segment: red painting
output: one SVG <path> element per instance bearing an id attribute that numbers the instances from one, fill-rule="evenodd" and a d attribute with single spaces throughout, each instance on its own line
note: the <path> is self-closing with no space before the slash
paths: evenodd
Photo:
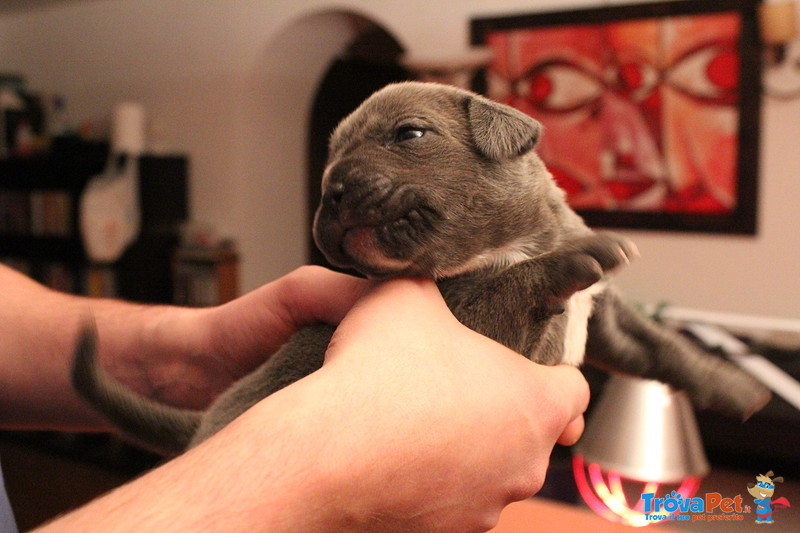
<path id="1" fill-rule="evenodd" d="M 473 40 L 493 48 L 494 57 L 484 74 L 483 91 L 490 97 L 513 106 L 533 116 L 545 126 L 538 150 L 574 208 L 603 224 L 646 228 L 754 232 L 755 182 L 754 147 L 742 144 L 742 134 L 751 139 L 758 126 L 753 91 L 744 76 L 753 76 L 746 8 L 753 2 L 702 2 L 669 2 L 665 3 L 473 21 Z"/>

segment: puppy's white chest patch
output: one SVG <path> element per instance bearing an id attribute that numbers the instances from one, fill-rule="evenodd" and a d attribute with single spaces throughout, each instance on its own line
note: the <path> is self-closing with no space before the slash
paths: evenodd
<path id="1" fill-rule="evenodd" d="M 577 292 L 568 299 L 565 306 L 565 312 L 567 316 L 567 324 L 564 339 L 564 347 L 562 363 L 577 366 L 583 362 L 588 332 L 588 320 L 593 310 L 593 296 L 605 290 L 605 282 L 599 282 L 584 290 Z"/>
<path id="2" fill-rule="evenodd" d="M 606 288 L 606 284 L 603 280 L 586 289 L 575 293 L 565 303 L 565 312 L 567 316 L 567 324 L 564 334 L 564 342 L 561 363 L 578 366 L 583 363 L 588 333 L 588 321 L 593 311 L 593 296 L 603 292 Z M 492 251 L 479 255 L 456 271 L 448 272 L 447 275 L 452 275 L 487 266 L 502 269 L 533 257 L 526 250 L 525 243 L 515 243 L 501 249 Z"/>

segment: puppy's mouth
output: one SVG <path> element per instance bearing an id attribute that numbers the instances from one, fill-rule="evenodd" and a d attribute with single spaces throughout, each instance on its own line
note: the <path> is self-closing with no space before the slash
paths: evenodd
<path id="1" fill-rule="evenodd" d="M 409 275 L 428 275 L 417 259 L 424 251 L 434 233 L 438 216 L 434 211 L 420 206 L 420 202 L 403 202 L 394 206 L 393 213 L 376 216 L 377 212 L 387 209 L 387 204 L 367 206 L 362 204 L 357 210 L 332 209 L 321 206 L 317 213 L 314 230 L 315 242 L 331 263 L 337 266 L 354 268 L 368 277 L 379 278 L 402 274 Z"/>
<path id="2" fill-rule="evenodd" d="M 344 255 L 350 259 L 353 266 L 366 275 L 373 277 L 384 277 L 407 270 L 412 263 L 411 259 L 399 259 L 390 257 L 381 251 L 377 235 L 378 228 L 373 226 L 355 226 L 344 231 L 341 238 L 340 249 Z"/>

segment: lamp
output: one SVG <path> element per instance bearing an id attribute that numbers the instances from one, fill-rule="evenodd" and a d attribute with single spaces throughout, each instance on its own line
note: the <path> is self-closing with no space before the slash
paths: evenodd
<path id="1" fill-rule="evenodd" d="M 786 46 L 794 37 L 796 33 L 796 12 L 794 0 L 784 0 L 764 3 L 759 7 L 758 14 L 762 42 L 771 53 L 771 63 L 781 63 L 785 58 Z"/>
<path id="2" fill-rule="evenodd" d="M 799 50 L 796 43 L 797 27 L 797 8 L 794 0 L 769 0 L 758 7 L 758 19 L 761 38 L 765 48 L 765 64 L 766 68 L 763 84 L 764 94 L 775 99 L 790 100 L 800 97 L 800 63 Z"/>
<path id="3" fill-rule="evenodd" d="M 492 60 L 493 52 L 491 48 L 483 46 L 473 46 L 457 54 L 445 56 L 404 55 L 401 59 L 402 65 L 414 73 L 416 78 L 421 81 L 428 81 L 448 84 L 463 88 L 469 88 L 472 79 L 478 69 L 487 65 Z"/>
<path id="4" fill-rule="evenodd" d="M 582 438 L 573 449 L 573 471 L 579 492 L 592 510 L 608 520 L 634 526 L 642 526 L 656 522 L 644 515 L 642 494 L 653 493 L 662 497 L 674 490 L 685 498 L 693 497 L 709 468 L 702 446 L 696 420 L 688 398 L 683 391 L 677 391 L 657 381 L 612 374 L 588 422 Z"/>

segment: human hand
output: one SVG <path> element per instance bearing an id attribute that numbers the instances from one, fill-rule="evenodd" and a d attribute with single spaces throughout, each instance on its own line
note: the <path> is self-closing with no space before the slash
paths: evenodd
<path id="1" fill-rule="evenodd" d="M 275 352 L 302 326 L 318 323 L 338 324 L 368 285 L 368 281 L 317 267 L 305 266 L 219 307 L 198 309 L 170 307 L 145 307 L 139 312 L 148 314 L 147 320 L 131 320 L 125 315 L 129 326 L 144 324 L 142 331 L 130 336 L 138 345 L 119 346 L 120 338 L 103 335 L 102 321 L 100 330 L 101 358 L 107 371 L 120 382 L 144 395 L 175 406 L 202 409 L 236 380 L 253 370 Z"/>
<path id="2" fill-rule="evenodd" d="M 395 531 L 424 530 L 470 531 L 493 527 L 504 505 L 533 495 L 541 487 L 555 440 L 572 445 L 580 435 L 589 391 L 578 370 L 568 367 L 553 368 L 536 365 L 498 344 L 464 327 L 451 315 L 431 282 L 404 281 L 378 287 L 355 307 L 338 329 L 327 354 L 327 370 L 338 374 L 351 405 L 336 434 L 341 448 L 351 456 L 344 462 L 346 474 L 358 479 L 353 500 L 365 507 L 371 500 L 381 520 L 371 525 Z"/>
<path id="3" fill-rule="evenodd" d="M 321 323 L 337 326 L 368 286 L 369 281 L 315 266 L 304 266 L 235 300 L 211 310 L 204 318 L 209 343 L 215 356 L 223 358 L 241 375 L 248 373 L 281 347 L 300 327 Z"/>
<path id="4" fill-rule="evenodd" d="M 263 480 L 252 483 L 268 490 L 258 498 L 261 504 L 280 491 L 281 501 L 274 506 L 284 524 L 292 524 L 295 531 L 478 531 L 492 528 L 505 504 L 532 496 L 542 485 L 554 442 L 573 444 L 582 433 L 582 414 L 588 400 L 588 387 L 578 371 L 571 367 L 543 367 L 462 326 L 450 313 L 432 281 L 394 280 L 375 286 L 345 317 L 333 338 L 322 369 L 264 400 L 207 442 L 213 447 L 222 441 L 258 443 L 269 456 L 227 453 L 231 473 L 247 487 L 247 477 L 263 477 L 264 469 L 256 462 L 265 459 L 280 466 L 268 475 L 282 480 L 278 489 Z"/>
<path id="5" fill-rule="evenodd" d="M 209 533 L 239 531 L 301 532 L 403 532 L 412 531 L 467 532 L 491 529 L 505 504 L 530 496 L 541 487 L 554 442 L 573 443 L 582 432 L 582 413 L 588 400 L 588 386 L 574 367 L 542 367 L 463 326 L 451 315 L 433 282 L 400 279 L 378 284 L 344 318 L 328 349 L 326 364 L 318 371 L 262 400 L 208 440 L 133 482 L 46 526 L 45 531 L 203 530 Z"/>

